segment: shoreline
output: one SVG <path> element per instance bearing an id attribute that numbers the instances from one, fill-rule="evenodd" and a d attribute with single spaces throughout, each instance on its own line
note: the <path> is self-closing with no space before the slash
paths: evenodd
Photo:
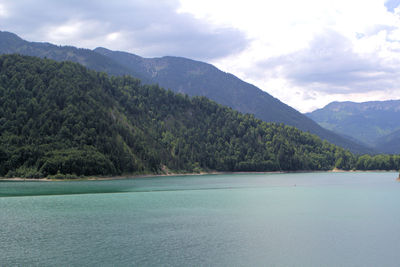
<path id="1" fill-rule="evenodd" d="M 210 175 L 249 174 L 267 174 L 302 173 L 319 173 L 317 172 L 326 173 L 332 172 L 335 173 L 362 172 L 368 173 L 375 172 L 392 172 L 397 173 L 397 170 L 346 170 L 335 169 L 331 170 L 325 170 L 317 171 L 313 170 L 303 171 L 278 171 L 256 172 L 224 172 L 216 171 L 193 173 L 174 173 L 170 172 L 162 174 L 131 174 L 112 176 L 92 176 L 72 178 L 28 178 L 16 177 L 10 178 L 0 177 L 0 181 L 39 181 L 46 182 L 69 181 L 90 181 L 113 180 L 145 178 L 167 177 L 172 176 L 195 176 Z M 396 180 L 400 182 L 400 174 Z"/>
<path id="2" fill-rule="evenodd" d="M 86 181 L 109 180 L 131 179 L 144 178 L 164 177 L 171 176 L 181 176 L 210 175 L 225 174 L 225 172 L 201 172 L 199 173 L 177 173 L 155 174 L 131 174 L 111 176 L 91 176 L 72 178 L 30 178 L 16 177 L 10 178 L 0 177 L 0 181 L 49 181 L 47 182 L 56 181 Z"/>

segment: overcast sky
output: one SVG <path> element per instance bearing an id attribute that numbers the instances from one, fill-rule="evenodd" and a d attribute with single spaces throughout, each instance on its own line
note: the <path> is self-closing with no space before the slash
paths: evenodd
<path id="1" fill-rule="evenodd" d="M 72 45 L 91 49 L 101 46 L 114 50 L 122 50 L 146 57 L 157 57 L 167 55 L 181 56 L 212 63 L 222 70 L 233 74 L 244 80 L 253 84 L 302 112 L 307 112 L 323 106 L 332 101 L 357 101 L 400 99 L 400 7 L 400 1 L 371 0 L 265 0 L 125 0 L 78 0 L 0 0 L 0 30 L 12 32 L 29 41 L 44 41 L 62 45 Z"/>

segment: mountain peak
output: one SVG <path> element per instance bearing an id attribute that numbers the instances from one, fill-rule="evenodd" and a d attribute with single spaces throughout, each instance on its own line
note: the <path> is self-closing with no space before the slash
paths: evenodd
<path id="1" fill-rule="evenodd" d="M 17 35 L 13 33 L 6 31 L 0 31 L 0 34 L 2 39 L 6 38 L 18 40 L 24 40 L 21 38 Z"/>
<path id="2" fill-rule="evenodd" d="M 10 32 L 4 31 L 0 31 L 0 53 L 13 53 L 13 50 L 27 42 L 15 34 Z"/>
<path id="3" fill-rule="evenodd" d="M 330 103 L 323 108 L 321 109 L 327 109 L 336 111 L 343 110 L 356 110 L 360 111 L 364 110 L 393 110 L 395 111 L 400 110 L 400 100 L 388 100 L 384 101 L 375 101 L 359 102 L 355 102 L 347 101 L 341 102 L 335 101 Z"/>

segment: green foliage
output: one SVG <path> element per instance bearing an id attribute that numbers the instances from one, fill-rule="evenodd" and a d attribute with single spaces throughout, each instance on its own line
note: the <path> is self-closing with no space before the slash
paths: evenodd
<path id="1" fill-rule="evenodd" d="M 360 168 L 399 169 L 399 159 L 395 156 L 379 158 L 358 157 L 348 151 L 320 139 L 316 136 L 282 124 L 267 123 L 257 119 L 252 115 L 242 114 L 202 97 L 190 97 L 162 89 L 157 86 L 141 85 L 140 81 L 131 77 L 109 77 L 105 74 L 91 71 L 77 64 L 68 62 L 59 63 L 49 60 L 14 55 L 0 57 L 0 176 L 16 177 L 71 177 L 93 175 L 110 175 L 128 173 L 159 173 L 165 168 L 176 171 L 197 172 L 204 170 L 234 171 L 319 170 Z"/>
<path id="2" fill-rule="evenodd" d="M 93 70 L 105 72 L 111 75 L 131 75 L 141 79 L 143 83 L 151 84 L 155 83 L 165 88 L 169 88 L 193 96 L 205 96 L 219 103 L 230 107 L 241 112 L 254 114 L 258 118 L 267 122 L 284 123 L 314 134 L 339 146 L 350 149 L 353 153 L 371 153 L 373 150 L 323 128 L 313 121 L 289 106 L 256 87 L 243 81 L 232 75 L 221 71 L 209 64 L 179 57 L 145 58 L 128 53 L 111 51 L 103 48 L 98 48 L 94 50 L 81 49 L 70 46 L 58 46 L 47 43 L 28 42 L 11 33 L 0 31 L 0 54 L 16 53 L 26 55 L 52 59 L 58 61 L 71 61 L 79 63 Z"/>
<path id="3" fill-rule="evenodd" d="M 67 174 L 73 174 L 78 176 L 103 175 L 115 173 L 115 168 L 111 161 L 103 154 L 92 147 L 83 147 L 83 149 L 67 149 L 51 151 L 47 153 L 41 160 L 38 166 L 40 166 L 40 171 L 44 176 L 55 175 L 58 173 Z"/>
<path id="4" fill-rule="evenodd" d="M 375 155 L 373 156 L 369 155 L 365 155 L 358 157 L 357 161 L 355 165 L 355 168 L 359 170 L 399 170 L 400 168 L 400 155 L 387 155 L 379 154 L 381 155 Z"/>

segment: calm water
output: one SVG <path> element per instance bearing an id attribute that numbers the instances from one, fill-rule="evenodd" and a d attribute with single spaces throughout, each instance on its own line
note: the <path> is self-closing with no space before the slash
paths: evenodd
<path id="1" fill-rule="evenodd" d="M 395 181 L 397 173 L 306 173 L 298 174 L 218 175 L 150 178 L 106 181 L 48 182 L 0 182 L 0 266 L 133 266 L 350 266 L 400 266 L 400 183 Z"/>

